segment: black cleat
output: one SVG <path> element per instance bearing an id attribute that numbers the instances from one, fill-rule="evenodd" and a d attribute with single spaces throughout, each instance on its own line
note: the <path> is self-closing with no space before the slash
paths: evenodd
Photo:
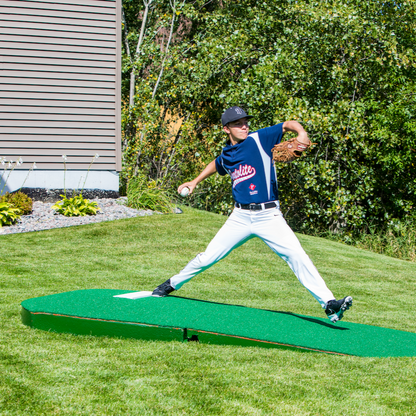
<path id="1" fill-rule="evenodd" d="M 170 279 L 168 279 L 168 280 L 160 285 L 152 292 L 152 296 L 159 297 L 165 297 L 175 290 L 171 285 L 170 283 Z"/>
<path id="2" fill-rule="evenodd" d="M 348 296 L 340 300 L 332 300 L 328 301 L 326 307 L 325 312 L 329 319 L 334 323 L 342 319 L 344 311 L 348 310 L 352 305 L 353 300 L 351 296 Z"/>

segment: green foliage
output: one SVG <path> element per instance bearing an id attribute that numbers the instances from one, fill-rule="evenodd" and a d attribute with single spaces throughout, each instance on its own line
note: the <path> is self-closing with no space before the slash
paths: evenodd
<path id="1" fill-rule="evenodd" d="M 57 213 L 70 217 L 77 216 L 96 215 L 97 211 L 100 210 L 97 203 L 93 201 L 83 198 L 82 193 L 85 186 L 90 169 L 94 161 L 98 159 L 99 155 L 95 154 L 92 158 L 88 168 L 87 173 L 85 177 L 83 185 L 80 191 L 73 190 L 73 195 L 70 199 L 67 196 L 65 181 L 67 155 L 62 155 L 64 166 L 64 195 L 60 195 L 62 198 L 62 200 L 56 202 L 52 207 L 55 211 Z"/>
<path id="2" fill-rule="evenodd" d="M 0 197 L 0 202 L 6 202 L 10 204 L 15 208 L 18 208 L 20 212 L 20 215 L 26 215 L 32 213 L 33 201 L 29 196 L 19 190 L 18 192 L 10 193 L 8 192 Z"/>
<path id="3" fill-rule="evenodd" d="M 282 207 L 292 226 L 313 232 L 328 229 L 338 233 L 365 228 L 367 221 L 382 225 L 393 219 L 403 220 L 413 212 L 416 201 L 416 182 L 414 171 L 416 160 L 416 53 L 416 5 L 414 1 L 382 2 L 371 0 L 364 4 L 357 0 L 324 2 L 300 0 L 255 2 L 251 0 L 214 2 L 194 1 L 178 6 L 173 40 L 167 54 L 165 49 L 172 11 L 168 1 L 159 0 L 151 11 L 140 53 L 123 56 L 123 97 L 127 103 L 129 75 L 133 67 L 137 73 L 136 105 L 123 111 L 124 156 L 122 177 L 126 181 L 139 172 L 172 186 L 196 176 L 203 166 L 219 154 L 224 143 L 224 135 L 219 124 L 222 111 L 232 105 L 243 105 L 254 118 L 250 128 L 254 130 L 291 119 L 301 122 L 316 145 L 307 156 L 289 165 L 277 166 Z M 140 25 L 140 3 L 124 0 L 124 7 L 131 52 L 137 42 Z M 228 213 L 228 196 L 221 201 L 200 196 L 198 201 L 204 201 L 208 209 Z M 210 185 L 199 188 L 209 192 Z M 164 73 L 158 83 L 161 66 Z"/>
<path id="4" fill-rule="evenodd" d="M 20 217 L 20 211 L 19 209 L 12 206 L 12 204 L 5 202 L 0 202 L 0 228 L 4 225 L 11 225 L 15 223 Z"/>
<path id="5" fill-rule="evenodd" d="M 142 174 L 130 180 L 128 185 L 127 196 L 128 201 L 127 205 L 135 209 L 146 210 L 150 210 L 165 213 L 172 213 L 173 206 L 168 195 L 163 189 L 159 187 L 156 181 L 149 181 Z"/>
<path id="6" fill-rule="evenodd" d="M 74 195 L 72 198 L 67 198 L 66 195 L 60 195 L 63 199 L 55 203 L 51 208 L 57 213 L 70 217 L 77 216 L 96 215 L 97 211 L 100 210 L 97 203 L 89 200 L 82 197 L 82 193 L 78 195 Z"/>
<path id="7" fill-rule="evenodd" d="M 196 190 L 189 196 L 180 200 L 181 203 L 194 207 L 198 209 L 220 213 L 227 215 L 231 213 L 234 207 L 234 200 L 233 202 L 230 178 L 226 176 L 213 175 L 200 184 Z"/>
<path id="8" fill-rule="evenodd" d="M 373 251 L 373 252 L 397 258 L 415 262 L 416 260 L 416 222 L 414 218 L 409 218 L 402 221 L 396 220 L 389 221 L 382 229 L 379 225 L 366 225 L 365 232 L 347 232 L 342 234 L 330 232 L 319 233 L 320 236 L 334 241 L 338 241 L 344 243 L 360 248 Z"/>

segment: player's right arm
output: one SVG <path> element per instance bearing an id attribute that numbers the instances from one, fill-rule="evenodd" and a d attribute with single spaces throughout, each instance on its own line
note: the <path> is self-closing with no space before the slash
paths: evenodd
<path id="1" fill-rule="evenodd" d="M 190 191 L 189 194 L 192 194 L 193 191 L 199 183 L 213 174 L 217 172 L 215 161 L 215 158 L 213 161 L 208 164 L 205 168 L 194 180 L 190 182 L 186 182 L 182 184 L 178 187 L 178 193 L 182 193 L 181 192 L 183 188 L 188 187 Z"/>
<path id="2" fill-rule="evenodd" d="M 303 127 L 300 123 L 294 120 L 288 120 L 290 121 L 285 121 L 283 124 L 283 131 L 284 133 L 290 131 L 298 134 L 299 135 L 295 138 L 297 139 L 299 143 L 298 148 L 299 151 L 302 151 L 306 149 L 311 143 L 306 132 Z"/>

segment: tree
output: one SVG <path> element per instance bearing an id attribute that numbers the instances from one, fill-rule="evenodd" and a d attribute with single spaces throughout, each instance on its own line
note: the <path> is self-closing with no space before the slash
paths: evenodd
<path id="1" fill-rule="evenodd" d="M 219 154 L 224 143 L 219 119 L 224 109 L 232 105 L 242 105 L 255 117 L 251 128 L 256 129 L 293 118 L 303 123 L 316 145 L 308 156 L 293 164 L 278 166 L 281 201 L 286 216 L 297 229 L 331 229 L 335 231 L 362 229 L 368 221 L 382 223 L 389 219 L 411 215 L 416 202 L 416 184 L 414 172 L 416 157 L 415 88 L 415 3 L 411 1 L 390 2 L 328 1 L 214 1 L 186 1 L 177 10 L 178 18 L 173 19 L 171 3 L 160 0 L 152 8 L 140 55 L 135 62 L 138 75 L 135 107 L 125 119 L 134 123 L 139 132 L 126 133 L 125 168 L 127 178 L 140 168 L 151 177 L 174 183 L 190 178 L 207 162 Z M 206 182 L 197 200 L 199 205 L 225 213 L 233 203 L 224 191 L 227 179 L 215 177 Z M 143 14 L 134 2 L 124 1 L 129 28 L 139 27 L 137 17 Z M 140 129 L 146 126 L 146 140 L 140 140 Z M 128 35 L 130 42 L 138 38 L 133 28 Z"/>

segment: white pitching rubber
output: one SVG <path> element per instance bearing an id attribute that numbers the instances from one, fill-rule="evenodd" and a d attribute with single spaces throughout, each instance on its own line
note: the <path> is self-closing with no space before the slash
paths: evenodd
<path id="1" fill-rule="evenodd" d="M 131 299 L 136 299 L 148 297 L 152 296 L 152 291 L 141 291 L 139 292 L 133 292 L 120 295 L 115 295 L 114 297 L 124 298 Z"/>

